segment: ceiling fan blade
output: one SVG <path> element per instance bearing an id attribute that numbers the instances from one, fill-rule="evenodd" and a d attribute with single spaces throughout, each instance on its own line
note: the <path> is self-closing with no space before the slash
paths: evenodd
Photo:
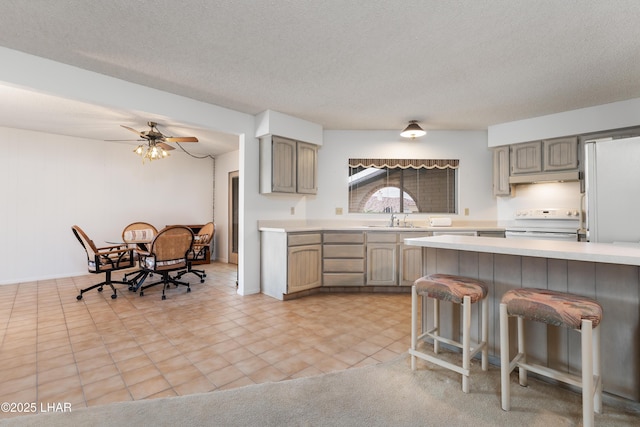
<path id="1" fill-rule="evenodd" d="M 170 151 L 175 149 L 175 148 L 169 145 L 162 142 L 157 142 L 156 145 L 161 148 L 165 150 L 166 151 Z"/>
<path id="2" fill-rule="evenodd" d="M 166 137 L 163 139 L 167 142 L 198 142 L 198 139 L 195 137 Z"/>
<path id="3" fill-rule="evenodd" d="M 130 127 L 123 125 L 120 126 L 132 132 L 145 139 L 149 139 L 145 137 L 147 136 L 146 135 Z"/>

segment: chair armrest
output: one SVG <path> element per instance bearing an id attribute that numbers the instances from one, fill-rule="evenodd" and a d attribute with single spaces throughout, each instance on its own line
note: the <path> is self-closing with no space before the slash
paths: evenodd
<path id="1" fill-rule="evenodd" d="M 134 259 L 133 253 L 133 249 L 127 247 L 127 245 L 117 245 L 113 246 L 108 246 L 96 249 L 94 261 L 96 267 L 96 271 L 101 271 L 103 266 L 113 270 L 118 269 L 132 267 Z"/>
<path id="2" fill-rule="evenodd" d="M 132 253 L 133 249 L 125 247 L 127 246 L 125 245 L 120 245 L 118 246 L 110 246 L 99 248 L 97 248 L 97 250 L 96 254 L 99 255 L 110 255 L 124 253 L 131 251 Z"/>

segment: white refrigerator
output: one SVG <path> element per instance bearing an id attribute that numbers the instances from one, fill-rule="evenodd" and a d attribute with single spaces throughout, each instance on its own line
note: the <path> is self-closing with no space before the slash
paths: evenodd
<path id="1" fill-rule="evenodd" d="M 640 137 L 586 141 L 584 149 L 585 155 L 584 175 L 585 183 L 585 221 L 587 240 L 591 242 L 614 243 L 629 243 L 640 244 Z"/>

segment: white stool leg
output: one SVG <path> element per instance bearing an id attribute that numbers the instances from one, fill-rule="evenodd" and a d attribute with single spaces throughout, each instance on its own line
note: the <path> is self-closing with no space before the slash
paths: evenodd
<path id="1" fill-rule="evenodd" d="M 418 297 L 415 285 L 413 285 L 412 288 L 411 323 L 411 350 L 415 351 L 417 347 L 417 331 L 416 329 L 417 315 L 418 309 L 417 311 Z M 415 370 L 416 361 L 416 357 L 412 352 L 411 359 L 411 369 Z"/>
<path id="2" fill-rule="evenodd" d="M 508 411 L 510 410 L 510 385 L 509 376 L 510 372 L 509 367 L 510 363 L 509 354 L 509 330 L 507 308 L 506 304 L 500 304 L 499 308 L 500 340 L 500 356 L 501 378 L 501 405 L 503 410 Z"/>
<path id="3" fill-rule="evenodd" d="M 526 363 L 527 360 L 526 355 L 525 339 L 524 324 L 524 318 L 517 316 L 518 342 L 518 353 L 522 355 L 521 358 L 522 363 Z M 521 366 L 518 366 L 519 370 L 519 384 L 522 386 L 527 386 L 527 370 Z"/>
<path id="4" fill-rule="evenodd" d="M 488 299 L 486 296 L 482 301 L 481 307 L 482 313 L 481 312 L 482 332 L 482 341 L 484 344 L 482 351 L 482 370 L 487 372 L 488 368 Z"/>
<path id="5" fill-rule="evenodd" d="M 439 326 L 439 300 L 436 298 L 433 299 L 434 317 L 434 326 L 433 335 L 437 337 L 441 336 L 440 335 Z M 436 337 L 434 340 L 434 353 L 438 355 L 439 349 L 439 341 Z"/>
<path id="6" fill-rule="evenodd" d="M 596 413 L 602 413 L 602 389 L 601 366 L 601 350 L 600 331 L 600 327 L 596 327 L 593 331 L 593 373 L 594 377 L 598 379 L 595 392 L 594 399 L 594 408 Z"/>
<path id="7" fill-rule="evenodd" d="M 469 391 L 469 377 L 468 372 L 470 368 L 470 335 L 471 313 L 471 300 L 469 296 L 464 296 L 462 305 L 463 313 L 463 335 L 462 339 L 463 349 L 463 364 L 462 368 L 468 373 L 462 375 L 462 386 L 463 392 L 468 393 Z"/>
<path id="8" fill-rule="evenodd" d="M 594 424 L 594 412 L 593 361 L 593 346 L 592 321 L 583 319 L 581 325 L 581 339 L 582 361 L 582 394 L 583 416 L 583 423 L 584 427 L 592 427 Z"/>

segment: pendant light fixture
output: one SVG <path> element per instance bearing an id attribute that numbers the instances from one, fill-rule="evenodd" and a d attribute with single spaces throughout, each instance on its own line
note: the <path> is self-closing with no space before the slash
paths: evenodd
<path id="1" fill-rule="evenodd" d="M 410 120 L 408 126 L 399 134 L 403 137 L 413 139 L 426 135 L 426 131 L 421 128 L 416 120 Z"/>

